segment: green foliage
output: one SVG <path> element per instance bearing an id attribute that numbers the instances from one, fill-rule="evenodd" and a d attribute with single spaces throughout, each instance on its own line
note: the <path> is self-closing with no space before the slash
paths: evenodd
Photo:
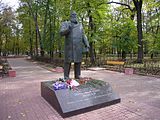
<path id="1" fill-rule="evenodd" d="M 25 51 L 36 52 L 36 46 L 40 52 L 41 45 L 42 46 L 46 54 L 59 52 L 63 51 L 64 38 L 60 37 L 59 32 L 61 22 L 70 19 L 70 13 L 72 10 L 76 11 L 79 17 L 79 20 L 83 25 L 85 32 L 88 37 L 89 41 L 94 43 L 95 51 L 98 53 L 105 54 L 113 52 L 114 53 L 125 51 L 127 53 L 133 52 L 136 53 L 138 46 L 137 42 L 138 38 L 137 39 L 136 21 L 134 17 L 135 12 L 128 9 L 124 6 L 120 6 L 114 7 L 111 5 L 106 4 L 107 0 L 44 0 L 20 0 L 20 6 L 15 13 L 11 9 L 1 10 L 0 15 L 1 19 L 0 20 L 0 53 L 2 49 L 3 50 L 14 53 L 18 51 L 24 53 Z M 160 52 L 160 14 L 160 2 L 153 0 L 145 0 L 143 3 L 143 8 L 142 12 L 143 16 L 143 41 L 146 43 L 144 47 L 148 50 L 145 51 L 152 53 Z M 37 24 L 40 32 L 40 36 L 41 37 L 37 38 L 36 34 L 35 15 L 37 18 Z M 124 0 L 120 2 L 128 4 L 133 8 L 134 8 L 133 0 Z"/>
<path id="2" fill-rule="evenodd" d="M 148 44 L 149 53 L 154 53 L 152 54 L 156 53 L 160 53 L 160 34 L 155 35 L 151 33 L 150 34 L 146 34 L 146 36 L 147 36 L 145 40 L 149 43 Z"/>
<path id="3" fill-rule="evenodd" d="M 160 2 L 153 0 L 147 0 L 144 4 L 144 19 L 145 17 L 144 21 L 145 25 L 144 26 L 144 40 L 147 44 L 146 43 L 147 51 L 150 53 L 155 54 L 160 53 L 160 26 L 159 28 L 160 24 Z"/>

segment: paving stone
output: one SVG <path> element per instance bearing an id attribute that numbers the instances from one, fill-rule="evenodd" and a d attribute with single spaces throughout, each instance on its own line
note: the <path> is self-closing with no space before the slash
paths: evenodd
<path id="1" fill-rule="evenodd" d="M 97 79 L 103 80 L 110 83 L 115 91 L 119 93 L 122 99 L 121 103 L 107 107 L 74 116 L 64 119 L 67 120 L 126 120 L 160 120 L 159 116 L 160 114 L 160 83 L 160 78 L 149 77 L 147 76 L 131 75 L 127 76 L 123 73 L 114 72 L 105 70 L 97 71 L 84 70 L 82 73 L 82 77 L 91 77 Z M 15 59 L 7 59 L 13 68 L 16 72 L 16 77 L 10 78 L 11 77 L 4 78 L 0 80 L 0 120 L 64 120 L 41 96 L 40 89 L 40 83 L 43 81 L 54 80 L 63 76 L 63 73 L 58 73 L 49 71 L 39 66 L 34 63 L 27 61 L 22 58 Z M 73 76 L 73 72 L 71 72 L 71 76 Z"/>

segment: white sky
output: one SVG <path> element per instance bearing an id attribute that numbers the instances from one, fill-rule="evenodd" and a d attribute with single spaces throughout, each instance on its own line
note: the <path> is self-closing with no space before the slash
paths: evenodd
<path id="1" fill-rule="evenodd" d="M 119 0 L 111 0 L 109 1 L 119 2 Z"/>
<path id="2" fill-rule="evenodd" d="M 18 0 L 2 0 L 2 4 L 3 3 L 13 8 L 14 10 L 18 8 L 19 4 L 18 5 Z"/>
<path id="3" fill-rule="evenodd" d="M 18 5 L 18 0 L 2 0 L 2 3 L 4 3 L 13 8 L 14 10 L 18 8 L 19 4 Z M 119 2 L 119 0 L 111 0 L 109 1 Z M 113 4 L 113 6 L 117 6 L 119 5 Z"/>

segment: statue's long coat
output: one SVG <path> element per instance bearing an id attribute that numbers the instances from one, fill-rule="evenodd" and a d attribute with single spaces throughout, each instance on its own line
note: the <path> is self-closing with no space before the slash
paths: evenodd
<path id="1" fill-rule="evenodd" d="M 64 35 L 65 37 L 65 48 L 64 50 L 65 62 L 81 62 L 82 58 L 82 54 L 84 47 L 89 47 L 89 44 L 87 38 L 84 34 L 82 24 L 78 23 L 79 24 L 73 24 L 75 25 L 71 27 L 73 28 L 68 27 L 72 24 L 69 22 L 63 22 L 61 26 L 61 30 L 60 31 L 61 35 Z"/>

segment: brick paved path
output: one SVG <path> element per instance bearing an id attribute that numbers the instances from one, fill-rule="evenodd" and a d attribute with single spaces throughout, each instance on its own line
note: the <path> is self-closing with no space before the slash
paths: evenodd
<path id="1" fill-rule="evenodd" d="M 104 70 L 102 71 L 83 71 L 82 74 L 84 76 L 88 76 L 109 82 L 112 85 L 113 89 L 119 93 L 122 99 L 121 103 L 89 112 L 64 119 L 67 120 L 160 120 L 160 79 L 152 77 L 133 75 L 128 76 L 121 73 L 113 72 Z M 48 80 L 53 80 L 57 78 L 62 77 L 63 73 L 54 73 L 46 70 L 36 65 L 21 58 L 16 59 L 8 59 L 13 69 L 15 69 L 17 73 L 17 77 L 13 78 L 6 78 L 0 79 L 0 120 L 62 120 L 63 118 L 43 99 L 40 94 L 40 82 Z"/>

